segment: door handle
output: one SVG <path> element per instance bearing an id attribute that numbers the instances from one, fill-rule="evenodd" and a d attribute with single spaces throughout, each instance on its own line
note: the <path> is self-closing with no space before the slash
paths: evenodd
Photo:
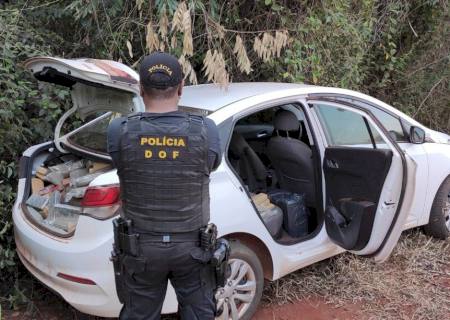
<path id="1" fill-rule="evenodd" d="M 339 168 L 339 164 L 334 160 L 330 159 L 327 159 L 326 162 L 328 167 L 332 168 L 337 169 Z"/>
<path id="2" fill-rule="evenodd" d="M 258 138 L 262 138 L 267 136 L 268 134 L 268 132 L 266 131 L 260 131 L 262 132 L 257 133 L 256 137 Z"/>

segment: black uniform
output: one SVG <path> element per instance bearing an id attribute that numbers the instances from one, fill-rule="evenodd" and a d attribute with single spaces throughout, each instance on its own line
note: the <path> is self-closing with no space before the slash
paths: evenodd
<path id="1" fill-rule="evenodd" d="M 116 167 L 120 181 L 123 217 L 131 222 L 132 236 L 121 235 L 127 239 L 115 239 L 115 245 L 122 241 L 129 244 L 125 249 L 120 268 L 122 273 L 118 289 L 119 296 L 122 296 L 124 304 L 120 314 L 120 319 L 159 319 L 167 287 L 167 281 L 170 280 L 176 292 L 179 305 L 179 313 L 182 319 L 214 319 L 215 304 L 213 295 L 214 285 L 213 275 L 210 268 L 205 267 L 211 256 L 211 252 L 200 247 L 199 230 L 209 222 L 209 173 L 219 165 L 221 155 L 218 132 L 214 122 L 203 117 L 177 111 L 165 113 L 141 113 L 113 120 L 108 129 L 108 150 Z M 171 75 L 173 69 L 157 64 L 147 69 L 153 72 L 159 68 Z"/>
<path id="2" fill-rule="evenodd" d="M 181 112 L 172 112 L 163 114 L 142 113 L 128 119 L 119 118 L 110 126 L 108 134 L 108 150 L 118 171 L 121 184 L 121 192 L 123 215 L 133 221 L 133 231 L 140 234 L 139 245 L 140 254 L 136 257 L 127 254 L 123 262 L 124 268 L 125 300 L 120 319 L 158 319 L 160 314 L 169 278 L 176 291 L 179 304 L 179 312 L 183 319 L 214 319 L 214 305 L 212 284 L 204 273 L 204 264 L 211 258 L 199 245 L 199 229 L 209 222 L 209 173 L 218 166 L 220 158 L 220 146 L 216 126 L 210 119 L 194 116 Z M 115 125 L 120 125 L 120 140 L 113 132 Z"/>

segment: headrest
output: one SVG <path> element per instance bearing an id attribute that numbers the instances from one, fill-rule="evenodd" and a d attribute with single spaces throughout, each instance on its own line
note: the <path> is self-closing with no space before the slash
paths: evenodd
<path id="1" fill-rule="evenodd" d="M 299 121 L 294 113 L 290 111 L 284 110 L 280 110 L 275 114 L 274 121 L 274 129 L 276 130 L 287 131 L 296 131 L 301 129 Z"/>

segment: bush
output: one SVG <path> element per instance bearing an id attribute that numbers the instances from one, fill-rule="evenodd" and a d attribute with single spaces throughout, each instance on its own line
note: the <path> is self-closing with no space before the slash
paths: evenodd
<path id="1" fill-rule="evenodd" d="M 17 263 L 13 238 L 11 214 L 16 195 L 18 164 L 21 154 L 28 146 L 51 139 L 54 125 L 64 109 L 64 100 L 68 94 L 67 90 L 48 87 L 44 86 L 39 89 L 37 83 L 28 72 L 22 68 L 21 64 L 25 59 L 37 55 L 51 54 L 51 48 L 48 44 L 58 45 L 58 36 L 49 34 L 44 35 L 34 30 L 17 10 L 0 11 L 0 24 L 3 28 L 0 32 L 0 44 L 2 42 L 0 72 L 0 152 L 2 156 L 0 162 L 0 269 L 1 279 L 0 295 L 3 295 L 4 291 L 9 291 L 18 274 Z"/>

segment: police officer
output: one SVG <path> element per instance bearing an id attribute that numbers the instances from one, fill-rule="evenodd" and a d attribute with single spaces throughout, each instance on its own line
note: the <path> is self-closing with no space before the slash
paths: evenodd
<path id="1" fill-rule="evenodd" d="M 200 246 L 199 233 L 204 232 L 209 220 L 209 173 L 217 168 L 221 157 L 218 133 L 214 122 L 201 116 L 192 115 L 178 110 L 178 102 L 183 90 L 183 74 L 177 59 L 169 54 L 158 52 L 145 57 L 139 67 L 141 94 L 147 111 L 113 120 L 108 129 L 108 151 L 116 167 L 120 182 L 122 205 L 121 226 L 115 225 L 122 231 L 116 232 L 114 246 L 123 254 L 115 271 L 118 294 L 124 304 L 119 319 L 159 319 L 169 279 L 176 292 L 179 305 L 179 313 L 182 319 L 213 319 L 215 308 L 211 268 L 206 268 L 211 252 Z"/>

